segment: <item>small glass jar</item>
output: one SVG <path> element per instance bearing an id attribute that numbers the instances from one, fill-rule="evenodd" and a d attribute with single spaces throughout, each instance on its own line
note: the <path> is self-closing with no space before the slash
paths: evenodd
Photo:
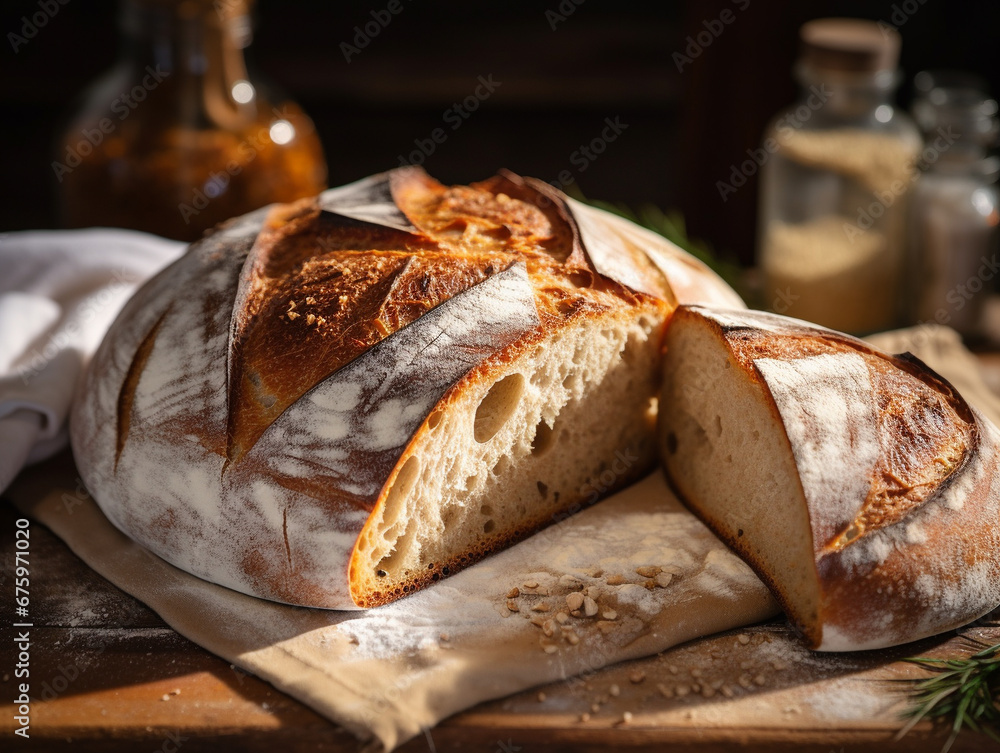
<path id="1" fill-rule="evenodd" d="M 53 164 L 64 224 L 71 227 L 103 225 L 138 229 L 181 240 L 193 240 L 221 221 L 272 202 L 287 201 L 316 194 L 326 186 L 326 164 L 312 122 L 294 102 L 269 98 L 248 76 L 243 52 L 252 39 L 247 0 L 123 0 L 120 19 L 124 46 L 118 64 L 89 89 L 84 104 L 63 133 Z"/>
<path id="2" fill-rule="evenodd" d="M 761 167 L 758 233 L 758 260 L 764 276 L 765 304 L 777 312 L 854 334 L 889 328 L 899 321 L 903 271 L 907 193 L 913 182 L 913 164 L 920 148 L 920 135 L 909 117 L 894 106 L 893 98 L 902 76 L 896 68 L 900 41 L 897 33 L 870 22 L 847 19 L 822 19 L 805 24 L 801 30 L 801 54 L 794 71 L 801 88 L 800 100 L 775 117 L 766 130 L 762 148 L 769 156 Z"/>
<path id="3" fill-rule="evenodd" d="M 914 189 L 910 220 L 910 247 L 914 306 L 910 311 L 912 322 L 933 322 L 948 325 L 972 339 L 981 335 L 983 305 L 1000 272 L 1000 260 L 997 256 L 1000 203 L 996 182 L 1000 171 L 1000 160 L 986 153 L 996 142 L 1000 128 L 997 102 L 989 97 L 983 83 L 976 77 L 955 72 L 924 72 L 914 77 L 917 96 L 911 108 L 924 137 L 926 144 L 918 163 L 923 171 Z"/>

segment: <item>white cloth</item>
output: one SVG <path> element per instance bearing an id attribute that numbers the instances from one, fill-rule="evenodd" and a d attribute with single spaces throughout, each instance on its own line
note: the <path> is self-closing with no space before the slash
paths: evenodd
<path id="1" fill-rule="evenodd" d="M 111 229 L 91 229 L 76 231 L 32 231 L 0 235 L 0 493 L 6 488 L 24 465 L 49 457 L 65 445 L 67 436 L 65 424 L 78 377 L 120 309 L 139 285 L 182 253 L 185 244 L 134 231 Z"/>

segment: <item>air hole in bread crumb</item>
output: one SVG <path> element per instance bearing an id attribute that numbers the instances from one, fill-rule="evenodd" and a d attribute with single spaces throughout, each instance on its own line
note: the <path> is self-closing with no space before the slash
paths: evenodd
<path id="1" fill-rule="evenodd" d="M 543 419 L 536 425 L 535 434 L 532 441 L 531 451 L 533 455 L 540 456 L 546 453 L 554 444 L 554 429 L 549 426 Z"/>
<path id="2" fill-rule="evenodd" d="M 442 418 L 443 412 L 442 410 L 435 410 L 429 417 L 427 423 L 429 429 L 433 431 L 440 423 Z"/>
<path id="3" fill-rule="evenodd" d="M 715 432 L 717 437 L 720 437 L 722 435 L 723 431 L 721 416 L 717 415 L 715 418 Z"/>
<path id="4" fill-rule="evenodd" d="M 492 386 L 480 404 L 475 414 L 474 434 L 476 441 L 481 444 L 491 440 L 513 414 L 524 391 L 525 378 L 520 374 L 515 373 L 509 375 Z"/>
<path id="5" fill-rule="evenodd" d="M 537 487 L 543 499 L 547 499 L 548 495 L 548 486 L 541 481 L 537 481 Z"/>
<path id="6" fill-rule="evenodd" d="M 392 531 L 400 522 L 400 517 L 405 508 L 404 499 L 410 494 L 418 479 L 421 471 L 420 460 L 415 454 L 407 459 L 398 473 L 384 501 L 382 525 L 383 538 L 393 545 L 399 533 Z"/>
<path id="7" fill-rule="evenodd" d="M 638 332 L 633 330 L 629 335 L 619 354 L 620 357 L 626 364 L 631 365 L 635 364 L 641 352 L 641 341 L 645 340 L 644 333 Z"/>
<path id="8" fill-rule="evenodd" d="M 672 431 L 667 433 L 666 438 L 666 446 L 668 453 L 672 455 L 676 454 L 678 447 L 678 442 L 677 435 Z"/>
<path id="9" fill-rule="evenodd" d="M 485 504 L 480 507 L 480 513 L 486 516 L 491 516 L 493 513 L 493 509 L 489 504 Z"/>
<path id="10" fill-rule="evenodd" d="M 565 316 L 573 313 L 581 305 L 581 299 L 575 298 L 562 298 L 557 301 L 556 306 L 559 313 Z"/>
<path id="11" fill-rule="evenodd" d="M 491 519 L 485 522 L 483 526 L 483 532 L 487 534 L 491 533 L 495 527 L 495 522 Z"/>
<path id="12" fill-rule="evenodd" d="M 500 476 L 504 474 L 510 463 L 509 459 L 506 455 L 499 457 L 493 467 L 492 472 L 495 476 Z"/>

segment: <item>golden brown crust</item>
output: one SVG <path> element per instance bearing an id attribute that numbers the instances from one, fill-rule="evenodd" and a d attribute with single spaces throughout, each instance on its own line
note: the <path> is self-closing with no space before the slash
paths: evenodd
<path id="1" fill-rule="evenodd" d="M 444 187 L 419 170 L 405 169 L 390 181 L 392 200 L 413 228 L 411 232 L 364 222 L 323 210 L 317 198 L 271 208 L 246 262 L 234 311 L 229 350 L 229 462 L 240 461 L 277 417 L 315 385 L 441 303 L 522 259 L 526 263 L 545 333 L 578 315 L 632 305 L 645 295 L 598 274 L 585 252 L 579 231 L 564 203 L 509 172 L 470 186 Z M 651 265 L 646 274 L 659 276 L 660 287 L 667 283 Z"/>

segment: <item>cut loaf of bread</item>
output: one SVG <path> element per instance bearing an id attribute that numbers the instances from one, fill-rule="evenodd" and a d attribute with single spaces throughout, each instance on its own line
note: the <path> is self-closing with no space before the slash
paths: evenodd
<path id="1" fill-rule="evenodd" d="M 664 240 L 611 215 L 570 201 L 546 184 L 507 173 L 470 186 L 446 187 L 413 168 L 396 170 L 292 204 L 270 207 L 225 224 L 137 292 L 112 327 L 89 368 L 73 410 L 71 435 L 82 477 L 111 522 L 152 551 L 195 575 L 252 595 L 302 605 L 336 608 L 374 607 L 428 584 L 574 511 L 645 473 L 655 461 L 654 409 L 662 329 L 677 300 L 741 306 L 738 297 L 704 266 Z"/>
<path id="2" fill-rule="evenodd" d="M 904 643 L 962 626 L 1000 604 L 1000 437 L 995 427 L 922 362 L 907 354 L 892 357 L 854 338 L 795 320 L 757 312 L 680 307 L 668 327 L 659 423 L 661 451 L 670 481 L 684 502 L 764 578 L 814 648 L 831 651 L 868 649 Z"/>

